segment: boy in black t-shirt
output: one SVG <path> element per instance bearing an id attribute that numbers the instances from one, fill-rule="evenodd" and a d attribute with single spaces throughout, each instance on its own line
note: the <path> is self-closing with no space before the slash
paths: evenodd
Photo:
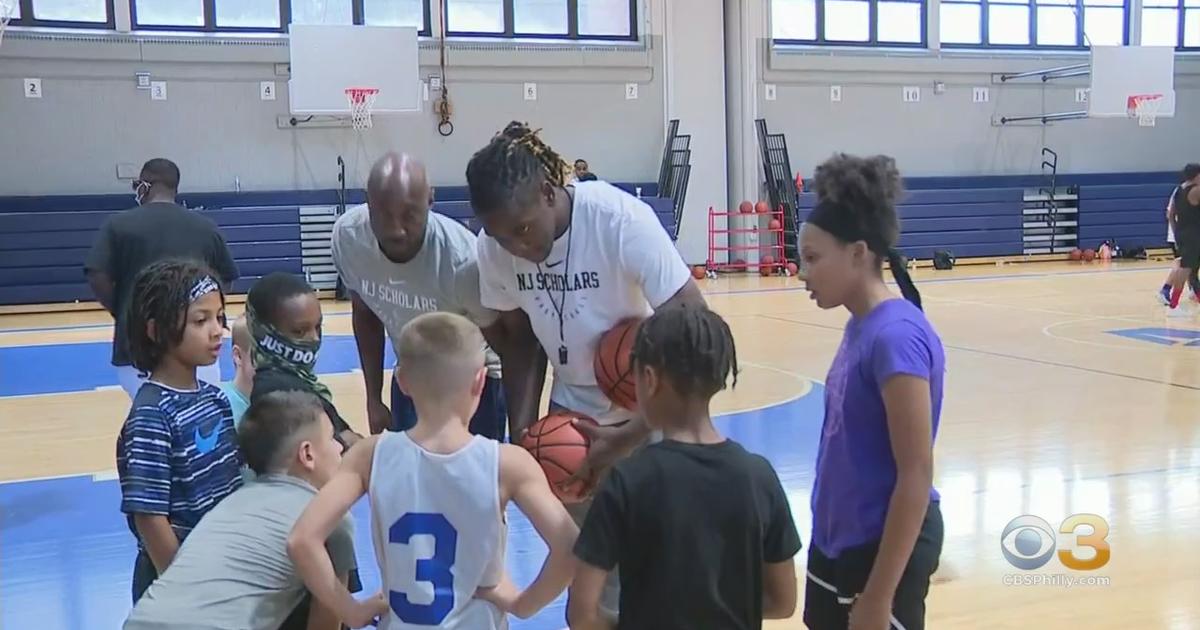
<path id="1" fill-rule="evenodd" d="M 642 323 L 633 350 L 638 400 L 647 423 L 663 432 L 663 439 L 615 466 L 595 496 L 574 550 L 581 562 L 569 595 L 568 616 L 573 630 L 612 627 L 612 621 L 603 618 L 598 606 L 607 572 L 619 565 L 620 597 L 618 628 L 691 629 L 699 628 L 760 629 L 764 618 L 790 618 L 796 606 L 797 588 L 793 556 L 802 548 L 783 489 L 770 463 L 716 432 L 709 413 L 710 399 L 725 386 L 731 371 L 736 385 L 736 352 L 730 329 L 720 316 L 706 308 L 680 307 L 661 310 Z"/>

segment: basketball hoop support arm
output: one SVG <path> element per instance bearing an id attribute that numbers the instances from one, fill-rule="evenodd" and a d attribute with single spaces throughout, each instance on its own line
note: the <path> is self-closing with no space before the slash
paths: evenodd
<path id="1" fill-rule="evenodd" d="M 1039 121 L 1044 124 L 1055 121 L 1079 119 L 1087 118 L 1089 112 L 1085 111 L 1076 111 L 1072 112 L 1066 112 L 1035 115 L 1004 117 L 999 118 L 1000 125 L 1004 125 L 1010 123 L 1028 121 Z"/>
<path id="2" fill-rule="evenodd" d="M 1083 64 L 1076 64 L 1045 69 L 1012 74 L 1003 74 L 999 75 L 1000 82 L 1004 83 L 1016 79 L 1036 76 L 1040 76 L 1043 82 L 1055 79 L 1079 76 L 1085 76 L 1090 74 L 1090 64 L 1085 63 Z"/>

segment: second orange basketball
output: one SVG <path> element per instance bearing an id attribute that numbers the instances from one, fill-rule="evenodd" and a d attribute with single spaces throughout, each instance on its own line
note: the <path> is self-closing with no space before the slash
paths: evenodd
<path id="1" fill-rule="evenodd" d="M 631 356 L 633 346 L 642 318 L 629 318 L 620 322 L 601 337 L 594 357 L 594 370 L 598 386 L 613 403 L 627 410 L 637 411 L 637 400 Z"/>

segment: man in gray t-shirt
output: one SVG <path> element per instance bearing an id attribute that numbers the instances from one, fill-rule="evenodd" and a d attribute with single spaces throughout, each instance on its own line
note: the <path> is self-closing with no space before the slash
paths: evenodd
<path id="1" fill-rule="evenodd" d="M 481 306 L 475 235 L 456 220 L 431 211 L 432 191 L 423 164 L 411 156 L 388 153 L 373 166 L 367 185 L 368 203 L 351 209 L 336 221 L 332 236 L 332 256 L 343 283 L 351 293 L 353 328 L 366 387 L 368 418 L 372 434 L 388 429 L 403 432 L 416 424 L 416 412 L 411 400 L 392 380 L 390 411 L 382 399 L 384 334 L 392 340 L 393 349 L 404 325 L 422 313 L 442 311 L 463 315 L 477 324 L 491 341 L 499 314 Z M 487 353 L 488 378 L 477 411 L 470 424 L 470 432 L 503 441 L 508 418 L 498 356 L 489 349 Z"/>
<path id="2" fill-rule="evenodd" d="M 301 392 L 276 392 L 252 403 L 239 426 L 239 443 L 248 465 L 260 476 L 229 496 L 204 516 L 183 545 L 165 572 L 153 582 L 127 619 L 123 630 L 297 630 L 316 627 L 331 630 L 341 627 L 335 615 L 307 596 L 307 591 L 287 552 L 287 539 L 296 521 L 320 488 L 331 478 L 340 462 L 341 445 L 334 440 L 332 427 L 317 397 Z M 357 566 L 353 543 L 353 524 L 348 515 L 325 543 L 337 574 L 344 581 Z"/>

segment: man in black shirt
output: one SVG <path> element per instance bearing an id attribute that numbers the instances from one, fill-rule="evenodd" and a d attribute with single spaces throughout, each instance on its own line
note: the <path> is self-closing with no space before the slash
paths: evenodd
<path id="1" fill-rule="evenodd" d="M 133 184 L 138 206 L 111 216 L 105 221 L 85 263 L 85 271 L 95 297 L 115 319 L 111 364 L 117 367 L 119 381 L 132 400 L 142 380 L 129 359 L 125 319 L 136 275 L 151 263 L 170 258 L 191 259 L 209 265 L 227 287 L 238 278 L 238 271 L 224 240 L 212 221 L 176 204 L 181 172 L 174 163 L 161 157 L 145 162 L 139 177 Z M 215 364 L 198 369 L 198 379 L 215 384 L 220 384 L 219 366 Z"/>
<path id="2" fill-rule="evenodd" d="M 793 557 L 802 547 L 781 485 L 770 463 L 720 435 L 711 422 L 709 403 L 733 371 L 736 385 L 736 353 L 729 327 L 720 316 L 704 308 L 681 307 L 661 310 L 642 323 L 633 350 L 638 402 L 648 424 L 663 431 L 663 439 L 615 466 L 595 496 L 574 549 L 581 561 L 569 597 L 568 616 L 572 630 L 612 627 L 614 620 L 603 618 L 598 606 L 607 572 L 618 566 L 620 582 L 619 628 L 665 630 L 709 628 L 758 630 L 764 618 L 787 618 L 793 614 L 798 596 Z"/>

